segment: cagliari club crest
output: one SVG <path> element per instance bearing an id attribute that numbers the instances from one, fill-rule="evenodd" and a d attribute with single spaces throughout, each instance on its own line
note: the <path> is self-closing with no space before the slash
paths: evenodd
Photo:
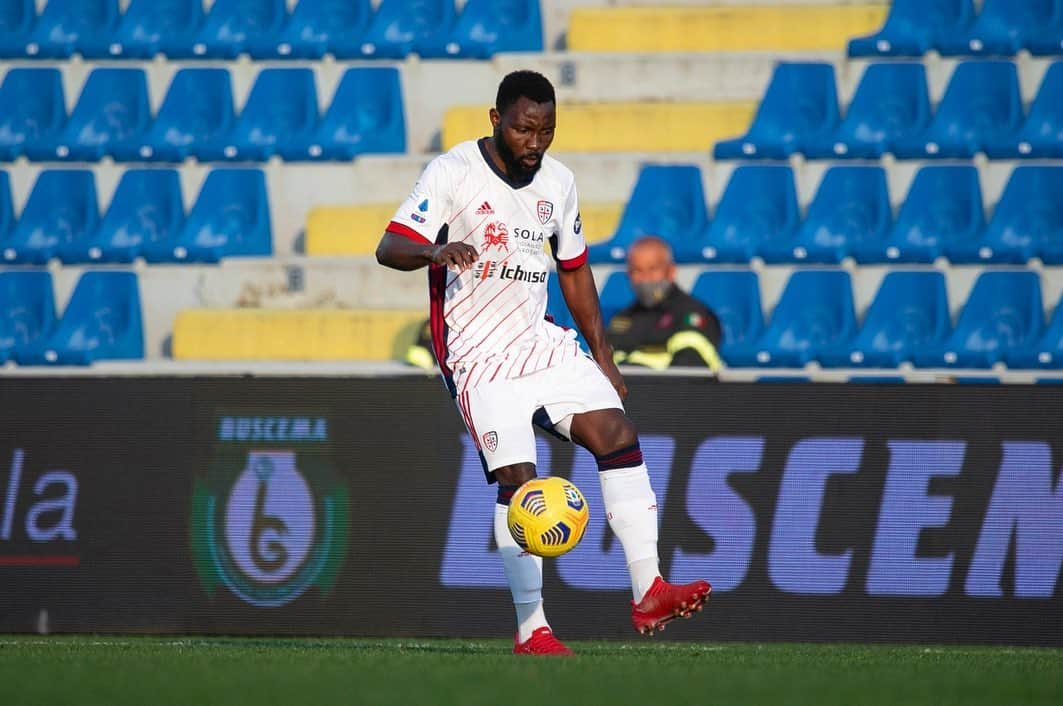
<path id="1" fill-rule="evenodd" d="M 492 453 L 497 450 L 498 442 L 498 434 L 494 431 L 483 433 L 483 439 L 485 447 Z"/>
<path id="2" fill-rule="evenodd" d="M 537 204 L 537 214 L 541 223 L 545 225 L 550 219 L 553 213 L 553 203 L 545 200 L 539 200 Z"/>

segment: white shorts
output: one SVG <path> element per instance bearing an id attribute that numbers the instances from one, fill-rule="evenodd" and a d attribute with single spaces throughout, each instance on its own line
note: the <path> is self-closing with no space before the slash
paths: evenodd
<path id="1" fill-rule="evenodd" d="M 607 377 L 590 357 L 582 354 L 551 367 L 519 378 L 503 379 L 481 385 L 458 394 L 456 401 L 466 426 L 480 451 L 489 481 L 494 480 L 490 472 L 501 467 L 524 462 L 536 463 L 536 449 L 533 423 L 565 439 L 570 439 L 572 415 L 602 409 L 623 408 L 620 398 Z"/>

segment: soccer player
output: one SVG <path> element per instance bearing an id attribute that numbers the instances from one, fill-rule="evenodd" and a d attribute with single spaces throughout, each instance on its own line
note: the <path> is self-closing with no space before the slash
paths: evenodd
<path id="1" fill-rule="evenodd" d="M 587 448 L 597 459 L 607 521 L 622 545 L 632 581 L 632 621 L 637 632 L 651 634 L 676 617 L 689 617 L 707 601 L 712 587 L 705 581 L 673 586 L 659 574 L 657 506 L 635 428 L 621 405 L 627 391 L 605 336 L 594 278 L 587 263 L 573 173 L 546 154 L 555 131 L 555 92 L 548 79 L 533 71 L 516 71 L 503 78 L 489 114 L 493 135 L 460 144 L 430 162 L 386 229 L 375 255 L 381 264 L 404 271 L 428 267 L 432 348 L 447 386 L 479 451 L 489 483 L 499 483 L 493 528 L 516 609 L 515 654 L 568 655 L 572 652 L 552 634 L 542 604 L 542 559 L 522 551 L 510 535 L 506 521 L 509 500 L 519 486 L 537 475 L 533 424 Z M 581 351 L 573 331 L 562 329 L 545 318 L 549 264 L 547 244 L 556 263 L 562 293 L 592 355 Z"/>

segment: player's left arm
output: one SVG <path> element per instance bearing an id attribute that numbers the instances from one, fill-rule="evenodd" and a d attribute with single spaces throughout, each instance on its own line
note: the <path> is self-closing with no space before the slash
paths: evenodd
<path id="1" fill-rule="evenodd" d="M 565 269 L 563 263 L 558 269 L 559 282 L 562 293 L 574 320 L 587 343 L 593 358 L 616 389 L 621 399 L 626 398 L 627 392 L 626 384 L 614 361 L 613 350 L 606 337 L 597 289 L 590 266 L 584 262 L 572 269 Z"/>

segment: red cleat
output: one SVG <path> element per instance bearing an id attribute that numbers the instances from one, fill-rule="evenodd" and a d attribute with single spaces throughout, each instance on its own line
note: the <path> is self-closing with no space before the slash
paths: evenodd
<path id="1" fill-rule="evenodd" d="M 519 637 L 515 637 L 513 653 L 521 655 L 548 656 L 573 656 L 574 652 L 555 637 L 550 628 L 544 626 L 534 630 L 531 637 L 523 643 L 518 642 Z"/>
<path id="2" fill-rule="evenodd" d="M 696 612 L 701 611 L 711 594 L 711 585 L 706 581 L 700 580 L 687 584 L 677 585 L 671 584 L 658 577 L 637 605 L 632 600 L 632 620 L 634 627 L 639 633 L 652 636 L 656 631 L 663 631 L 666 624 L 677 617 L 690 618 Z"/>

